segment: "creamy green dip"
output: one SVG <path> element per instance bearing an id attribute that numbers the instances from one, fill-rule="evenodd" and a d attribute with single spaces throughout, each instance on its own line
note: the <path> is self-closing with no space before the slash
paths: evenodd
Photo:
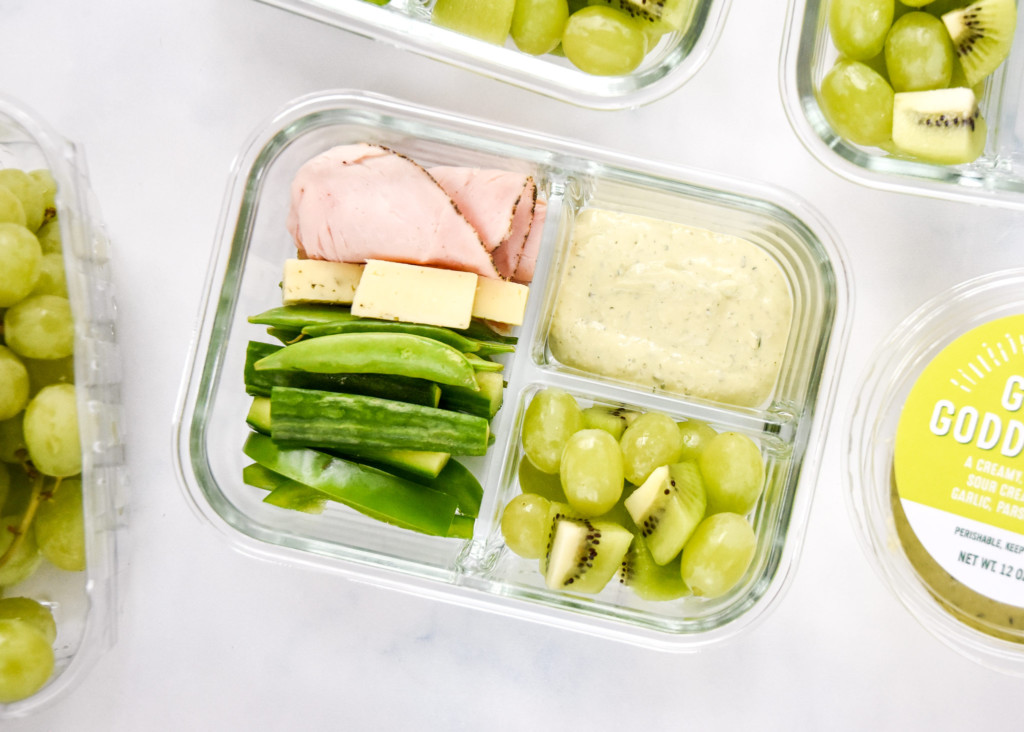
<path id="1" fill-rule="evenodd" d="M 793 300 L 782 269 L 763 249 L 741 238 L 656 219 L 598 209 L 586 209 L 576 218 L 549 336 L 550 351 L 559 362 L 582 370 L 659 390 L 742 406 L 758 406 L 769 398 L 781 368 L 792 319 Z"/>

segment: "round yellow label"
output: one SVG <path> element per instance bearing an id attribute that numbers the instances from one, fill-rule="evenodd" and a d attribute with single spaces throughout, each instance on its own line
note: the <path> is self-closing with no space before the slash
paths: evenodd
<path id="1" fill-rule="evenodd" d="M 1024 607 L 1024 314 L 991 321 L 957 338 L 929 363 L 915 383 L 903 407 L 897 429 L 894 454 L 896 488 L 911 526 L 925 547 L 942 567 L 965 585 L 993 599 Z"/>

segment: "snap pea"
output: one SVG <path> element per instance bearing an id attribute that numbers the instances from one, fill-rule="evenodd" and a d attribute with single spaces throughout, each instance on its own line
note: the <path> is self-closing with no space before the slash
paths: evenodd
<path id="1" fill-rule="evenodd" d="M 244 380 L 247 393 L 253 396 L 269 397 L 273 386 L 287 386 L 374 396 L 429 406 L 438 406 L 441 392 L 439 385 L 431 381 L 395 375 L 352 373 L 326 374 L 298 371 L 255 370 L 255 363 L 265 357 L 280 350 L 281 346 L 254 341 L 249 341 L 244 369 Z"/>
<path id="2" fill-rule="evenodd" d="M 478 388 L 474 375 L 474 368 L 462 353 L 450 346 L 425 337 L 406 333 L 343 333 L 299 341 L 261 359 L 254 364 L 255 370 L 300 371 L 322 373 L 373 373 L 405 376 L 474 389 Z"/>
<path id="3" fill-rule="evenodd" d="M 264 435 L 251 432 L 242 450 L 248 457 L 274 473 L 320 491 L 328 496 L 374 518 L 403 527 L 438 536 L 453 536 L 453 527 L 461 534 L 465 531 L 464 522 L 456 522 L 457 500 L 453 497 L 391 474 L 307 448 L 282 447 Z"/>
<path id="4" fill-rule="evenodd" d="M 341 333 L 368 332 L 386 332 L 414 334 L 442 342 L 464 353 L 474 352 L 480 350 L 480 342 L 467 338 L 450 329 L 438 326 L 392 321 L 356 318 L 306 326 L 302 330 L 303 334 L 310 337 L 319 337 Z"/>
<path id="5" fill-rule="evenodd" d="M 476 354 L 471 353 L 465 355 L 468 361 L 477 372 L 499 372 L 503 371 L 504 367 L 502 363 L 481 357 Z"/>
<path id="6" fill-rule="evenodd" d="M 316 324 L 355 318 L 348 309 L 330 305 L 305 304 L 307 305 L 292 305 L 275 307 L 248 318 L 249 323 L 262 324 L 281 329 L 299 331 L 306 326 Z"/>

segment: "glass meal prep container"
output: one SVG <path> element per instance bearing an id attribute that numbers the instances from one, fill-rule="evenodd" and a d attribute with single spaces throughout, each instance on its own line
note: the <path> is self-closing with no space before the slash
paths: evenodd
<path id="1" fill-rule="evenodd" d="M 780 85 L 787 116 L 804 146 L 826 167 L 850 180 L 879 189 L 920 194 L 942 198 L 983 203 L 1015 208 L 1024 206 L 1024 170 L 1021 166 L 1023 151 L 1020 135 L 1020 102 L 1024 81 L 1024 51 L 1020 39 L 1022 29 L 1018 23 L 1017 36 L 1008 59 L 985 81 L 979 104 L 988 129 L 984 150 L 975 162 L 963 165 L 942 165 L 893 156 L 879 148 L 855 145 L 840 138 L 831 128 L 820 107 L 818 93 L 822 80 L 839 55 L 831 39 L 828 26 L 829 0 L 790 0 L 780 62 Z"/>
<path id="2" fill-rule="evenodd" d="M 1011 269 L 968 280 L 917 308 L 879 347 L 864 377 L 844 437 L 844 467 L 847 499 L 863 549 L 886 584 L 918 621 L 948 646 L 980 663 L 1010 674 L 1024 675 L 1024 269 Z"/>
<path id="3" fill-rule="evenodd" d="M 118 556 L 126 523 L 126 476 L 120 395 L 121 374 L 108 240 L 89 186 L 84 156 L 78 147 L 60 137 L 14 100 L 0 96 L 0 169 L 49 170 L 56 183 L 55 206 L 69 300 L 74 322 L 73 374 L 82 456 L 81 472 L 86 566 L 83 572 L 59 569 L 44 558 L 29 578 L 0 589 L 0 598 L 29 597 L 50 609 L 56 623 L 55 666 L 48 682 L 32 696 L 0 706 L 0 719 L 25 717 L 55 702 L 68 692 L 116 641 L 119 602 Z M 20 461 L 3 465 L 12 479 L 4 514 L 25 513 L 16 473 L 23 470 Z M 16 433 L 4 428 L 3 435 L 7 440 Z"/>
<path id="4" fill-rule="evenodd" d="M 843 258 L 837 244 L 810 208 L 778 191 L 689 170 L 637 161 L 580 145 L 366 93 L 342 91 L 302 98 L 282 111 L 250 140 L 238 158 L 211 261 L 193 357 L 187 367 L 175 429 L 177 457 L 184 487 L 201 516 L 227 535 L 238 549 L 259 557 L 321 568 L 393 588 L 661 649 L 688 650 L 734 634 L 764 613 L 792 573 L 804 532 L 845 336 L 849 293 Z M 382 524 L 338 505 L 312 516 L 263 504 L 263 492 L 242 483 L 249 398 L 242 380 L 247 341 L 267 340 L 266 327 L 250 324 L 247 317 L 281 304 L 279 285 L 284 260 L 296 254 L 286 227 L 291 182 L 302 163 L 334 146 L 359 142 L 385 145 L 425 166 L 441 164 L 530 172 L 547 199 L 547 220 L 516 351 L 506 362 L 504 404 L 491 423 L 495 440 L 485 457 L 466 461 L 485 489 L 471 539 L 437 539 Z M 597 595 L 547 590 L 535 560 L 520 559 L 504 546 L 499 524 L 504 505 L 520 491 L 517 475 L 524 461 L 520 438 L 525 409 L 535 392 L 554 385 L 568 392 L 584 407 L 593 404 L 662 411 L 677 420 L 692 418 L 747 435 L 759 445 L 766 463 L 766 489 L 752 515 L 758 542 L 751 568 L 733 592 L 713 600 L 689 597 L 673 602 L 643 602 L 613 580 Z M 602 208 L 679 222 L 745 238 L 779 266 L 792 299 L 791 329 L 777 381 L 762 402 L 742 407 L 660 392 L 558 363 L 548 346 L 551 311 L 556 308 L 568 243 L 581 212 Z"/>
<path id="5" fill-rule="evenodd" d="M 551 53 L 535 56 L 519 51 L 510 39 L 501 47 L 430 23 L 432 0 L 393 0 L 383 7 L 364 0 L 259 0 L 268 4 L 374 39 L 584 107 L 603 109 L 631 108 L 656 100 L 678 88 L 693 76 L 707 60 L 723 28 L 730 0 L 693 0 L 690 23 L 685 30 L 665 34 L 647 54 L 640 66 L 628 74 L 617 76 L 595 76 L 579 70 L 563 57 Z"/>

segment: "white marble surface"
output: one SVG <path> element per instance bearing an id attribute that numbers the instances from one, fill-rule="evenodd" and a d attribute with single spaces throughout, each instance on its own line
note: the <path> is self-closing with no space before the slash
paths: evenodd
<path id="1" fill-rule="evenodd" d="M 993 673 L 955 655 L 921 628 L 879 582 L 859 549 L 843 502 L 838 431 L 869 353 L 892 326 L 922 301 L 969 276 L 1024 263 L 1020 214 L 868 190 L 836 177 L 805 152 L 786 121 L 776 79 L 786 3 L 734 1 L 722 38 L 706 67 L 678 93 L 638 111 L 594 112 L 575 108 L 246 0 L 155 0 L 135 4 L 117 0 L 7 0 L 0 11 L 0 90 L 20 99 L 87 152 L 91 181 L 116 249 L 133 492 L 124 603 L 119 642 L 69 696 L 36 717 L 4 723 L 4 730 L 351 729 L 549 729 L 561 724 L 613 729 L 1021 729 L 1020 681 Z M 357 584 L 334 576 L 256 561 L 236 552 L 188 507 L 172 469 L 171 420 L 231 160 L 247 135 L 272 111 L 306 92 L 342 87 L 371 90 L 624 151 L 769 182 L 808 198 L 829 221 L 847 249 L 857 304 L 835 417 L 800 563 L 788 591 L 764 622 L 735 641 L 694 655 L 663 654 Z M 165 284 L 156 297 L 153 273 Z"/>

